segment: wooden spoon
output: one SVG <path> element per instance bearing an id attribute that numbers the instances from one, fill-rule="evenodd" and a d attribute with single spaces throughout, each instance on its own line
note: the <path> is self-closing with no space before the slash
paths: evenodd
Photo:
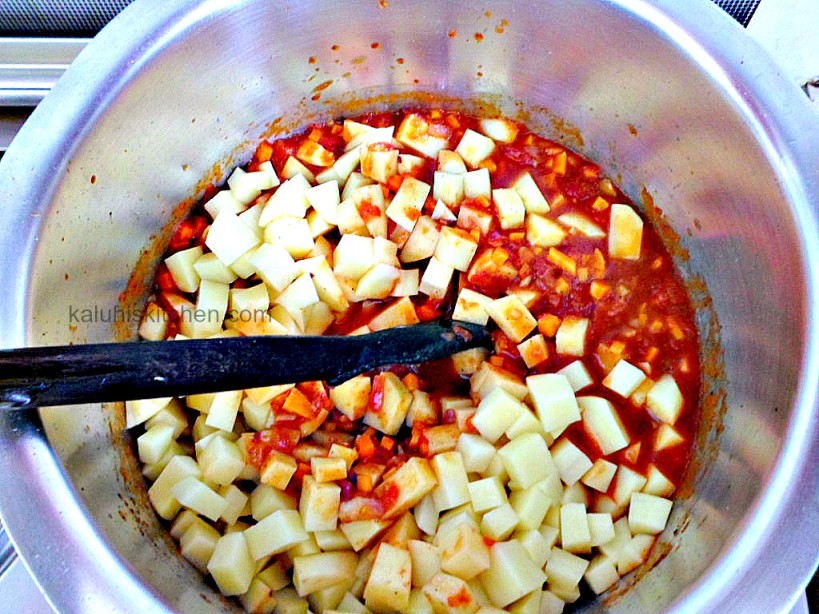
<path id="1" fill-rule="evenodd" d="M 354 336 L 265 336 L 129 343 L 113 343 L 29 348 L 0 351 L 0 409 L 27 409 L 42 406 L 118 401 L 207 393 L 323 379 L 333 385 L 378 367 L 393 364 L 414 364 L 445 357 L 470 348 L 490 346 L 492 340 L 484 327 L 465 323 L 450 324 L 428 323 Z"/>

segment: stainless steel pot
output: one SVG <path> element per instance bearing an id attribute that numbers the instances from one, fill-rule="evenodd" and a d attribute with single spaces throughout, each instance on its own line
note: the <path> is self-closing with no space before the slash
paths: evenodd
<path id="1" fill-rule="evenodd" d="M 356 109 L 380 108 L 416 91 L 487 102 L 554 137 L 566 139 L 621 179 L 626 191 L 638 198 L 644 185 L 691 256 L 684 270 L 707 283 L 721 328 L 727 408 L 713 460 L 697 474 L 694 494 L 682 502 L 664 539 L 672 551 L 617 601 L 589 606 L 619 612 L 786 611 L 815 568 L 819 554 L 819 422 L 816 401 L 819 378 L 819 148 L 819 123 L 798 91 L 731 20 L 705 0 L 591 0 L 482 3 L 391 0 L 384 2 L 138 0 L 98 36 L 33 115 L 0 164 L 1 341 L 4 346 L 112 339 L 114 308 L 140 255 L 163 228 L 179 202 L 195 194 L 216 162 L 224 168 L 247 157 L 265 128 L 277 118 L 327 117 L 350 110 L 352 99 L 371 100 Z M 149 508 L 117 410 L 88 406 L 0 416 L 0 510 L 19 552 L 58 611 L 230 611 L 236 606 L 219 598 L 177 554 Z M 76 311 L 96 307 L 103 312 L 89 323 Z"/>

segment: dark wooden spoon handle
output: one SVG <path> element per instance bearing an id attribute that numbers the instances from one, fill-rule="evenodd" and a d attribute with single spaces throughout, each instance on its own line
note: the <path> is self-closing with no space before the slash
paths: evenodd
<path id="1" fill-rule="evenodd" d="M 374 368 L 391 364 L 414 364 L 445 357 L 470 348 L 490 345 L 491 339 L 484 327 L 462 323 L 450 324 L 429 323 L 390 329 L 359 336 L 266 336 L 130 343 L 114 343 L 26 348 L 0 351 L 0 409 L 22 409 L 43 406 L 165 397 L 232 390 L 304 381 L 323 380 L 336 384 Z"/>

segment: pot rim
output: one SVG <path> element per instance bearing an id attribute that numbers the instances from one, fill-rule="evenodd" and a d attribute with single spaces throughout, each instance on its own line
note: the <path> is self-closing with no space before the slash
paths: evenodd
<path id="1" fill-rule="evenodd" d="M 677 598 L 670 611 L 706 611 L 730 606 L 732 591 L 756 590 L 781 596 L 783 612 L 793 603 L 819 563 L 819 447 L 810 444 L 819 438 L 819 235 L 816 216 L 819 209 L 819 154 L 809 141 L 819 133 L 819 119 L 795 84 L 789 83 L 767 54 L 728 17 L 707 0 L 679 3 L 674 0 L 605 0 L 648 27 L 691 59 L 733 102 L 780 173 L 783 191 L 789 195 L 800 233 L 806 289 L 802 374 L 785 442 L 762 490 L 734 535 L 705 574 Z M 170 3 L 159 0 L 139 0 L 114 19 L 80 55 L 26 123 L 0 163 L 0 194 L 7 220 L 0 228 L 0 244 L 20 246 L 6 255 L 0 267 L 0 286 L 9 289 L 0 296 L 0 345 L 17 348 L 32 343 L 28 319 L 29 290 L 27 286 L 44 215 L 32 220 L 32 214 L 45 214 L 68 160 L 101 115 L 145 65 L 157 59 L 166 45 L 212 13 L 235 9 L 246 1 L 186 0 Z M 0 515 L 24 562 L 56 610 L 76 611 L 94 603 L 106 604 L 107 609 L 166 611 L 168 606 L 106 542 L 68 481 L 59 459 L 49 445 L 38 415 L 0 411 L 0 463 L 5 482 L 0 494 Z M 769 561 L 763 574 L 777 579 L 776 586 L 762 585 L 753 567 L 776 542 L 793 546 L 794 559 Z M 31 523 L 25 502 L 48 499 L 61 502 L 58 506 L 39 506 L 37 522 Z M 788 519 L 787 530 L 776 527 Z M 100 570 L 89 578 L 88 569 Z M 727 29 L 733 36 L 718 35 Z"/>

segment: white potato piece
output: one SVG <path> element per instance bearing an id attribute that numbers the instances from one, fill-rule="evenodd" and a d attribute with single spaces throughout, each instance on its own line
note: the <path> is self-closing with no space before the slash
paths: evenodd
<path id="1" fill-rule="evenodd" d="M 646 377 L 645 373 L 639 368 L 625 360 L 621 360 L 616 363 L 614 367 L 603 380 L 603 385 L 625 398 L 630 397 L 633 392 L 645 381 Z"/>
<path id="2" fill-rule="evenodd" d="M 218 520 L 222 514 L 227 504 L 224 498 L 214 491 L 197 477 L 193 476 L 188 476 L 176 483 L 171 489 L 171 494 L 181 505 L 212 521 Z"/>
<path id="3" fill-rule="evenodd" d="M 379 388 L 382 392 L 380 406 L 368 406 L 363 419 L 364 423 L 375 428 L 385 434 L 390 435 L 395 435 L 407 416 L 412 400 L 412 395 L 397 375 L 391 372 L 382 372 L 373 379 L 373 391 Z"/>
<path id="4" fill-rule="evenodd" d="M 568 552 L 580 554 L 588 554 L 591 550 L 591 534 L 586 512 L 586 507 L 581 503 L 566 503 L 560 506 L 560 519 L 561 547 Z"/>
<path id="5" fill-rule="evenodd" d="M 515 540 L 504 542 L 497 542 L 490 549 L 490 567 L 479 575 L 481 585 L 494 606 L 502 609 L 527 594 L 540 588 L 546 580 L 546 575 L 532 561 L 519 541 Z"/>
<path id="6" fill-rule="evenodd" d="M 646 398 L 646 406 L 653 416 L 662 422 L 670 425 L 674 425 L 679 417 L 683 407 L 683 397 L 679 387 L 674 378 L 669 374 L 665 374 L 660 377 L 649 391 Z"/>
<path id="7" fill-rule="evenodd" d="M 237 279 L 236 273 L 222 263 L 214 253 L 210 252 L 201 256 L 193 265 L 194 269 L 201 279 L 205 279 L 225 283 L 231 283 Z"/>
<path id="8" fill-rule="evenodd" d="M 608 246 L 609 256 L 613 258 L 633 260 L 639 259 L 641 251 L 643 227 L 643 221 L 631 206 L 623 204 L 612 204 L 609 231 Z"/>
<path id="9" fill-rule="evenodd" d="M 388 149 L 381 143 L 373 143 L 362 147 L 361 154 L 361 173 L 377 182 L 383 183 L 387 183 L 390 178 L 398 172 L 398 159 L 399 153 L 397 149 Z"/>
<path id="10" fill-rule="evenodd" d="M 472 506 L 476 512 L 484 512 L 499 507 L 508 501 L 505 489 L 503 484 L 498 476 L 492 476 L 478 480 L 472 481 L 468 483 L 468 489 Z"/>
<path id="11" fill-rule="evenodd" d="M 575 484 L 593 465 L 592 461 L 574 444 L 570 440 L 563 438 L 556 442 L 550 449 L 553 461 L 557 467 L 561 480 L 569 486 Z"/>
<path id="12" fill-rule="evenodd" d="M 227 211 L 236 215 L 240 214 L 246 209 L 247 203 L 239 200 L 228 189 L 217 192 L 204 206 L 206 210 L 214 220 L 221 211 Z"/>
<path id="13" fill-rule="evenodd" d="M 567 235 L 566 231 L 557 223 L 541 215 L 534 213 L 528 213 L 525 220 L 527 241 L 533 246 L 546 248 L 553 247 L 560 245 Z"/>
<path id="14" fill-rule="evenodd" d="M 175 429 L 174 425 L 164 424 L 158 424 L 147 429 L 141 436 L 137 438 L 137 445 L 138 455 L 141 462 L 147 464 L 153 464 L 159 462 L 170 446 L 174 438 Z"/>
<path id="15" fill-rule="evenodd" d="M 179 251 L 166 258 L 164 262 L 168 269 L 177 287 L 184 292 L 193 293 L 198 289 L 200 278 L 193 265 L 202 257 L 203 253 L 201 246 L 196 246 L 191 248 Z"/>
<path id="16" fill-rule="evenodd" d="M 560 223 L 591 239 L 600 239 L 606 237 L 606 232 L 581 213 L 577 212 L 571 212 L 561 215 L 557 218 Z"/>
<path id="17" fill-rule="evenodd" d="M 421 216 L 415 225 L 409 237 L 401 250 L 400 257 L 400 261 L 405 264 L 419 261 L 433 256 L 439 236 L 438 224 L 430 216 Z"/>
<path id="18" fill-rule="evenodd" d="M 603 455 L 607 455 L 627 447 L 630 441 L 629 436 L 613 404 L 605 398 L 594 396 L 583 396 L 576 399 L 581 410 L 582 420 L 587 431 L 597 443 Z"/>
<path id="19" fill-rule="evenodd" d="M 545 339 L 542 334 L 536 334 L 517 345 L 518 352 L 526 365 L 530 369 L 545 361 L 549 357 L 548 348 Z"/>
<path id="20" fill-rule="evenodd" d="M 581 357 L 585 354 L 585 350 L 586 338 L 590 320 L 586 318 L 575 316 L 566 316 L 562 321 L 555 337 L 556 345 L 556 350 L 559 354 L 563 354 Z"/>
<path id="21" fill-rule="evenodd" d="M 190 456 L 180 455 L 171 459 L 148 490 L 148 495 L 152 505 L 159 515 L 166 520 L 172 520 L 180 510 L 181 504 L 173 493 L 173 488 L 185 478 L 192 477 L 196 478 L 201 476 L 201 468 Z"/>
<path id="22" fill-rule="evenodd" d="M 419 292 L 427 295 L 431 298 L 437 299 L 441 299 L 445 297 L 455 269 L 452 266 L 445 264 L 433 256 L 430 260 L 421 278 L 419 288 Z"/>
<path id="23" fill-rule="evenodd" d="M 528 171 L 516 179 L 512 186 L 518 193 L 524 204 L 527 213 L 542 215 L 550 211 L 549 203 L 536 183 Z"/>
<path id="24" fill-rule="evenodd" d="M 242 221 L 233 213 L 229 211 L 222 211 L 214 220 L 209 229 L 205 243 L 208 248 L 214 253 L 224 265 L 229 266 L 235 262 L 238 258 L 256 246 L 261 242 L 255 231 Z"/>
<path id="25" fill-rule="evenodd" d="M 480 325 L 486 325 L 489 319 L 487 308 L 493 300 L 489 297 L 468 288 L 463 288 L 459 293 L 453 313 L 452 318 L 454 320 L 469 322 Z"/>
<path id="26" fill-rule="evenodd" d="M 473 614 L 478 611 L 479 606 L 467 583 L 461 578 L 440 571 L 422 588 L 422 592 L 430 604 L 434 613 L 443 612 L 455 614 Z"/>
<path id="27" fill-rule="evenodd" d="M 511 340 L 519 344 L 537 325 L 537 321 L 519 297 L 515 295 L 508 295 L 493 301 L 487 305 L 486 310 L 488 314 L 492 319 Z"/>
<path id="28" fill-rule="evenodd" d="M 659 451 L 677 445 L 685 441 L 684 437 L 672 426 L 666 423 L 660 424 L 655 432 L 654 443 L 654 450 Z"/>
<path id="29" fill-rule="evenodd" d="M 477 250 L 478 244 L 470 234 L 458 228 L 445 226 L 441 228 L 434 255 L 439 261 L 459 271 L 466 272 Z"/>
<path id="30" fill-rule="evenodd" d="M 443 137 L 430 134 L 429 129 L 429 124 L 422 116 L 413 113 L 405 116 L 405 117 L 395 133 L 396 140 L 410 148 L 424 155 L 429 158 L 436 158 L 438 152 L 448 147 L 449 143 L 447 139 Z"/>
<path id="31" fill-rule="evenodd" d="M 527 488 L 544 479 L 551 473 L 555 471 L 555 466 L 550 452 L 543 438 L 535 433 L 525 433 L 514 439 L 499 449 L 498 453 L 511 480 L 520 488 Z"/>
<path id="32" fill-rule="evenodd" d="M 593 380 L 589 372 L 584 363 L 580 360 L 576 360 L 556 372 L 565 376 L 573 390 L 577 392 L 592 384 Z"/>
<path id="33" fill-rule="evenodd" d="M 243 594 L 247 591 L 255 573 L 255 563 L 251 555 L 244 532 L 236 532 L 222 536 L 216 544 L 207 566 L 208 572 L 212 575 L 221 593 L 228 596 Z"/>
<path id="34" fill-rule="evenodd" d="M 368 325 L 369 330 L 374 331 L 382 330 L 395 327 L 416 324 L 420 321 L 416 312 L 414 305 L 409 297 L 402 297 L 371 319 Z"/>
<path id="35" fill-rule="evenodd" d="M 304 476 L 301 494 L 298 507 L 304 529 L 308 531 L 328 531 L 333 530 L 337 527 L 341 490 L 337 484 L 317 482 L 313 475 Z"/>
<path id="36" fill-rule="evenodd" d="M 196 518 L 182 534 L 180 538 L 180 550 L 181 554 L 203 573 L 207 572 L 207 566 L 210 559 L 220 538 L 219 532 L 200 518 Z"/>
<path id="37" fill-rule="evenodd" d="M 614 562 L 604 555 L 599 555 L 593 558 L 584 574 L 584 579 L 589 586 L 596 594 L 600 594 L 604 592 L 620 579 Z"/>
<path id="38" fill-rule="evenodd" d="M 497 212 L 498 217 L 502 229 L 518 228 L 523 227 L 526 215 L 526 209 L 519 192 L 512 188 L 492 189 L 492 199 Z"/>
<path id="39" fill-rule="evenodd" d="M 574 587 L 579 583 L 589 565 L 589 561 L 574 554 L 568 552 L 560 548 L 553 548 L 549 560 L 546 565 L 545 571 L 549 579 L 549 586 L 556 585 L 564 587 Z"/>
<path id="40" fill-rule="evenodd" d="M 480 402 L 477 411 L 472 420 L 473 425 L 483 437 L 491 443 L 496 442 L 522 413 L 530 411 L 520 400 L 501 387 L 497 387 Z"/>
<path id="41" fill-rule="evenodd" d="M 276 510 L 254 525 L 244 531 L 253 558 L 257 561 L 267 556 L 283 552 L 308 539 L 308 535 L 304 529 L 299 513 L 294 509 Z"/>
<path id="42" fill-rule="evenodd" d="M 477 199 L 482 197 L 488 200 L 491 196 L 491 179 L 490 174 L 487 168 L 482 168 L 464 173 L 464 197 L 470 199 Z"/>
<path id="43" fill-rule="evenodd" d="M 283 170 L 283 176 L 291 175 L 276 190 L 264 206 L 258 221 L 258 225 L 263 228 L 267 226 L 273 220 L 283 216 L 290 216 L 296 218 L 304 218 L 309 204 L 306 199 L 305 194 L 314 179 L 313 175 L 298 161 L 291 157 Z M 302 171 L 306 171 L 310 175 L 307 179 Z"/>
<path id="44" fill-rule="evenodd" d="M 334 226 L 338 224 L 338 207 L 340 204 L 340 199 L 339 184 L 337 180 L 331 180 L 308 189 L 303 193 L 306 200 L 321 217 L 327 223 Z"/>
<path id="45" fill-rule="evenodd" d="M 479 120 L 479 125 L 482 132 L 495 141 L 505 143 L 512 143 L 518 135 L 519 129 L 514 123 L 507 119 L 503 118 L 484 118 Z"/>
<path id="46" fill-rule="evenodd" d="M 495 148 L 495 144 L 492 139 L 470 129 L 466 129 L 458 145 L 455 150 L 463 159 L 470 168 L 474 169 L 478 167 L 480 163 L 492 154 Z"/>
<path id="47" fill-rule="evenodd" d="M 646 474 L 646 484 L 642 487 L 642 492 L 661 497 L 666 497 L 673 493 L 675 486 L 654 464 L 649 464 Z"/>
<path id="48" fill-rule="evenodd" d="M 375 560 L 364 590 L 365 605 L 371 610 L 379 614 L 391 614 L 397 610 L 402 611 L 408 607 L 411 584 L 411 557 L 408 550 L 394 547 L 387 543 L 382 543 L 378 548 Z"/>
<path id="49" fill-rule="evenodd" d="M 452 174 L 444 172 L 435 171 L 433 175 L 433 179 L 432 198 L 439 201 L 450 207 L 454 207 L 460 204 L 464 196 L 464 177 L 460 174 Z"/>
<path id="50" fill-rule="evenodd" d="M 589 470 L 582 476 L 581 481 L 587 486 L 603 493 L 607 492 L 610 484 L 617 470 L 617 465 L 604 459 L 597 459 Z"/>
<path id="51" fill-rule="evenodd" d="M 358 563 L 358 555 L 353 552 L 326 552 L 294 557 L 293 562 L 293 583 L 299 595 L 304 596 L 346 581 L 354 576 Z"/>
<path id="52" fill-rule="evenodd" d="M 642 492 L 635 492 L 631 494 L 628 517 L 629 527 L 632 534 L 642 534 L 655 535 L 661 533 L 665 528 L 673 504 L 671 500 Z"/>
<path id="53" fill-rule="evenodd" d="M 591 547 L 597 547 L 610 541 L 615 538 L 615 532 L 613 520 L 611 515 L 606 513 L 588 513 L 587 519 L 591 540 Z"/>
<path id="54" fill-rule="evenodd" d="M 245 464 L 240 450 L 237 444 L 222 437 L 213 436 L 198 457 L 198 462 L 202 470 L 202 476 L 207 481 L 219 485 L 231 484 L 241 473 Z"/>
<path id="55" fill-rule="evenodd" d="M 620 506 L 624 506 L 628 504 L 633 493 L 638 492 L 643 488 L 647 480 L 643 475 L 628 467 L 620 464 L 615 479 L 615 485 L 613 495 L 614 501 Z"/>
<path id="56" fill-rule="evenodd" d="M 564 375 L 547 373 L 527 377 L 526 384 L 534 407 L 544 429 L 548 433 L 562 432 L 568 425 L 581 420 L 580 411 L 573 389 Z"/>
<path id="57" fill-rule="evenodd" d="M 466 581 L 470 580 L 490 567 L 489 549 L 477 527 L 473 524 L 464 523 L 440 533 L 436 536 L 441 554 L 441 569 L 445 572 Z"/>
<path id="58" fill-rule="evenodd" d="M 433 491 L 433 499 L 439 512 L 454 508 L 471 500 L 468 485 L 468 479 L 462 456 L 456 450 L 435 455 L 431 460 L 430 464 L 434 472 L 437 485 Z"/>

